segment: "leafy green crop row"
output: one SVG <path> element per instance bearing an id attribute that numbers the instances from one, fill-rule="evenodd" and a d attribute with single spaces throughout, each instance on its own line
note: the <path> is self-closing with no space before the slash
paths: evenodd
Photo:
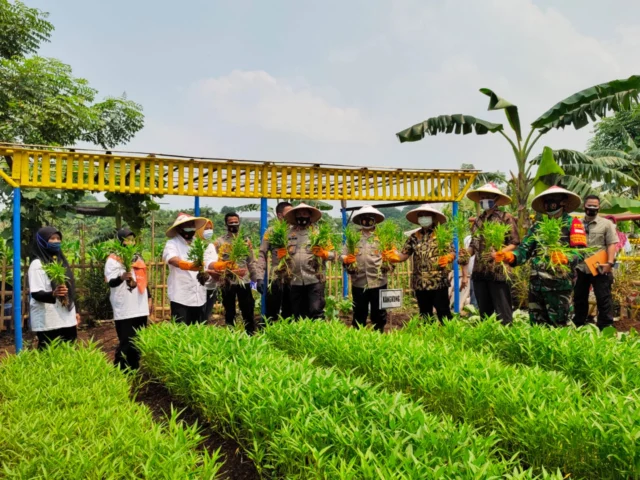
<path id="1" fill-rule="evenodd" d="M 507 365 L 488 354 L 467 349 L 464 345 L 453 342 L 432 342 L 419 337 L 405 334 L 380 335 L 375 332 L 348 329 L 338 322 L 307 322 L 289 323 L 281 322 L 267 328 L 266 335 L 273 344 L 295 356 L 312 355 L 321 363 L 368 376 L 370 380 L 407 393 L 431 411 L 448 414 L 485 432 L 495 432 L 500 440 L 499 446 L 511 455 L 518 455 L 524 463 L 539 469 L 543 467 L 581 478 L 606 478 L 637 477 L 640 471 L 640 453 L 637 449 L 640 436 L 640 399 L 637 395 L 623 396 L 610 393 L 589 397 L 583 395 L 580 384 L 560 373 L 533 367 L 518 367 Z"/>
<path id="2" fill-rule="evenodd" d="M 615 387 L 624 393 L 640 388 L 640 342 L 635 332 L 618 338 L 612 335 L 602 334 L 593 328 L 570 329 L 572 328 L 554 329 L 517 322 L 507 328 L 492 318 L 473 326 L 456 321 L 447 322 L 444 327 L 420 324 L 411 326 L 407 329 L 408 333 L 422 336 L 426 339 L 445 343 L 460 342 L 473 349 L 489 352 L 509 363 L 533 366 L 537 365 L 545 369 L 561 371 L 568 376 L 584 383 L 587 391 L 607 390 Z"/>
<path id="3" fill-rule="evenodd" d="M 454 424 L 450 418 L 431 415 L 400 393 L 392 394 L 353 375 L 315 366 L 309 359 L 293 360 L 270 344 L 265 337 L 252 338 L 224 329 L 174 324 L 162 324 L 139 332 L 138 342 L 145 368 L 178 396 L 197 409 L 205 419 L 224 434 L 235 438 L 246 450 L 263 475 L 291 479 L 366 479 L 489 478 L 508 477 L 529 478 L 532 474 L 515 470 L 514 462 L 497 459 L 494 436 L 479 437 L 469 426 Z"/>
<path id="4" fill-rule="evenodd" d="M 174 414 L 166 427 L 154 423 L 149 410 L 130 399 L 130 388 L 125 376 L 106 361 L 104 356 L 95 346 L 79 349 L 62 343 L 43 351 L 26 351 L 17 356 L 7 356 L 0 364 L 0 465 L 2 478 L 56 479 L 126 479 L 143 478 L 166 479 L 213 479 L 221 466 L 217 455 L 200 454 L 194 451 L 202 439 L 194 428 L 183 427 Z"/>

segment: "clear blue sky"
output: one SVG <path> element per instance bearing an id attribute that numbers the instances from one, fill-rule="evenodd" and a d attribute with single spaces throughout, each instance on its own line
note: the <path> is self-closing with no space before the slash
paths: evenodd
<path id="1" fill-rule="evenodd" d="M 412 144 L 399 144 L 393 134 L 428 117 L 442 114 L 463 113 L 503 122 L 503 114 L 486 112 L 487 100 L 477 89 L 487 86 L 519 107 L 525 126 L 559 100 L 594 84 L 640 72 L 640 1 L 625 0 L 604 2 L 592 0 L 396 0 L 304 1 L 300 0 L 166 1 L 25 0 L 28 4 L 50 12 L 50 19 L 56 27 L 51 43 L 44 46 L 41 55 L 57 57 L 73 66 L 75 75 L 87 78 L 104 96 L 125 93 L 145 107 L 146 127 L 127 147 L 143 151 L 207 156 L 430 168 L 451 168 L 467 162 L 485 170 L 514 168 L 509 146 L 498 135 L 456 137 L 440 135 Z M 539 146 L 583 149 L 592 129 L 588 126 L 580 131 L 551 132 Z M 190 205 L 190 200 L 172 198 L 174 208 Z M 232 202 L 203 199 L 203 205 L 219 206 Z"/>

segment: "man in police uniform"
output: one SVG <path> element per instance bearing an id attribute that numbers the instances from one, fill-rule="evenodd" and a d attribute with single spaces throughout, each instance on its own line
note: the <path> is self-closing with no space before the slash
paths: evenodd
<path id="1" fill-rule="evenodd" d="M 370 306 L 371 312 L 371 320 L 375 330 L 383 332 L 387 321 L 387 315 L 386 310 L 380 308 L 379 300 L 380 291 L 387 288 L 387 276 L 388 272 L 383 264 L 383 253 L 380 248 L 379 242 L 375 234 L 376 225 L 384 221 L 385 217 L 380 211 L 370 206 L 364 206 L 353 215 L 352 222 L 361 228 L 362 235 L 354 253 L 349 253 L 345 245 L 341 259 L 351 277 L 353 306 L 353 326 L 357 328 L 365 327 Z"/>
<path id="2" fill-rule="evenodd" d="M 585 325 L 587 319 L 589 306 L 588 301 L 590 287 L 593 286 L 598 311 L 597 326 L 602 329 L 613 325 L 613 303 L 611 292 L 613 281 L 612 268 L 614 264 L 617 244 L 619 240 L 617 234 L 615 225 L 609 220 L 599 216 L 600 198 L 594 195 L 588 195 L 584 201 L 585 218 L 583 222 L 588 236 L 587 241 L 588 247 L 595 247 L 598 251 L 607 250 L 607 262 L 599 267 L 599 274 L 594 277 L 584 261 L 577 266 L 577 276 L 574 291 L 574 325 L 579 326 Z"/>
<path id="3" fill-rule="evenodd" d="M 335 259 L 335 253 L 319 247 L 311 247 L 309 235 L 315 224 L 321 217 L 321 211 L 309 205 L 302 203 L 287 212 L 283 218 L 292 226 L 288 240 L 292 274 L 291 287 L 291 300 L 293 315 L 296 319 L 304 318 L 323 319 L 325 305 L 326 261 Z M 323 261 L 320 268 L 319 258 Z"/>
<path id="4" fill-rule="evenodd" d="M 266 306 L 265 311 L 267 320 L 272 323 L 279 315 L 283 318 L 290 318 L 292 315 L 291 300 L 291 287 L 289 283 L 275 274 L 275 269 L 281 260 L 278 256 L 277 249 L 272 246 L 269 242 L 269 237 L 271 233 L 271 227 L 265 233 L 261 242 L 257 264 L 257 290 L 261 295 L 264 290 L 264 275 L 267 267 L 269 251 L 271 254 L 271 268 L 269 274 L 269 287 L 266 296 Z M 287 212 L 292 209 L 292 205 L 288 202 L 280 202 L 276 207 L 276 215 L 278 220 L 282 220 Z"/>

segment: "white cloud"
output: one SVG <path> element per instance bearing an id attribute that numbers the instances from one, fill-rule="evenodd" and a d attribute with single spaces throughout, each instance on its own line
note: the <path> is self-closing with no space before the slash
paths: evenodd
<path id="1" fill-rule="evenodd" d="M 296 87 L 286 80 L 275 78 L 264 71 L 244 71 L 234 70 L 229 75 L 202 80 L 194 88 L 191 94 L 199 96 L 207 107 L 223 120 L 242 126 L 253 127 L 299 135 L 315 141 L 341 143 L 374 144 L 376 138 L 372 126 L 357 108 L 336 106 L 307 87 Z"/>

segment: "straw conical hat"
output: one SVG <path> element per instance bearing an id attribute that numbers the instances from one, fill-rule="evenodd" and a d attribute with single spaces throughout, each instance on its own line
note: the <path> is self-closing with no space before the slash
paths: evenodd
<path id="1" fill-rule="evenodd" d="M 427 204 L 423 204 L 417 208 L 410 211 L 406 214 L 406 219 L 410 222 L 419 225 L 418 220 L 418 213 L 427 213 L 431 214 L 434 218 L 434 223 L 444 223 L 447 221 L 446 216 L 434 208 Z"/>
<path id="2" fill-rule="evenodd" d="M 373 207 L 368 205 L 362 207 L 353 214 L 352 221 L 355 224 L 360 225 L 363 216 L 370 215 L 375 217 L 376 225 L 384 221 L 385 217 L 380 211 Z"/>
<path id="3" fill-rule="evenodd" d="M 567 196 L 566 204 L 564 208 L 567 213 L 575 211 L 581 205 L 581 200 L 578 195 L 559 186 L 552 186 L 535 197 L 532 202 L 532 208 L 537 212 L 542 213 L 546 213 L 544 210 L 544 197 L 551 195 L 563 194 Z"/>
<path id="4" fill-rule="evenodd" d="M 173 224 L 166 232 L 166 237 L 172 238 L 177 235 L 177 227 L 186 223 L 193 221 L 195 225 L 196 230 L 201 228 L 205 226 L 207 222 L 207 219 L 199 217 L 195 217 L 191 215 L 184 213 L 179 213 L 176 219 Z"/>
<path id="5" fill-rule="evenodd" d="M 287 212 L 284 217 L 285 221 L 291 225 L 296 225 L 295 216 L 296 212 L 304 209 L 309 210 L 311 215 L 310 220 L 311 223 L 315 223 L 321 218 L 322 214 L 320 210 L 305 203 L 301 203 Z"/>
<path id="6" fill-rule="evenodd" d="M 497 196 L 496 201 L 496 206 L 503 206 L 507 205 L 511 203 L 511 198 L 502 192 L 494 183 L 490 182 L 476 189 L 472 190 L 467 193 L 467 197 L 474 202 L 479 203 L 481 198 L 482 194 L 492 194 Z"/>

